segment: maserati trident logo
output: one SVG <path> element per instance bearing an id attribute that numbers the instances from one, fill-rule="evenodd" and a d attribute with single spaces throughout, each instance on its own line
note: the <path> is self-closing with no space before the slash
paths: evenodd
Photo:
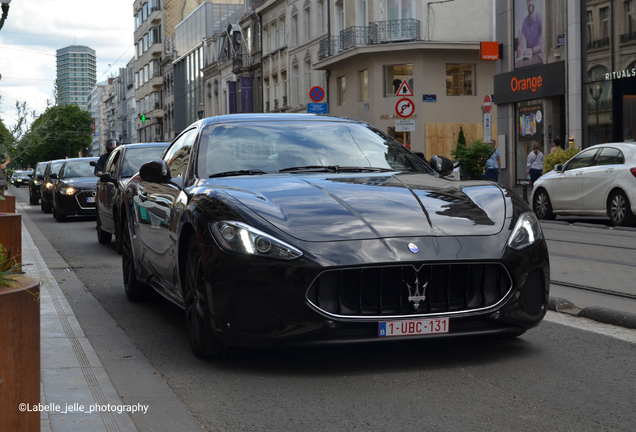
<path id="1" fill-rule="evenodd" d="M 420 301 L 424 301 L 426 298 L 426 292 L 428 280 L 424 285 L 420 287 L 419 277 L 416 272 L 414 286 L 411 286 L 408 282 L 404 281 L 407 287 L 409 292 L 408 300 L 413 303 L 414 310 L 418 310 Z"/>

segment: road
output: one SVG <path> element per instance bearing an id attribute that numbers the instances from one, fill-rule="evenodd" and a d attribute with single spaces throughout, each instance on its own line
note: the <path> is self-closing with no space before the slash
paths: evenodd
<path id="1" fill-rule="evenodd" d="M 422 342 L 312 348 L 292 348 L 248 351 L 236 358 L 204 361 L 193 356 L 188 345 L 183 311 L 156 297 L 145 303 L 130 303 L 123 293 L 120 258 L 113 245 L 100 245 L 97 241 L 94 218 L 74 218 L 62 224 L 29 203 L 27 189 L 11 189 L 26 212 L 25 225 L 39 228 L 66 262 L 53 265 L 52 271 L 62 289 L 72 271 L 141 352 L 206 431 L 514 431 L 542 430 L 575 431 L 632 431 L 636 420 L 636 376 L 635 372 L 636 332 L 551 312 L 541 325 L 515 340 L 499 341 L 484 339 L 434 340 Z M 543 226 L 552 255 L 553 280 L 611 288 L 617 291 L 632 289 L 636 231 L 552 224 Z M 75 311 L 82 300 L 70 291 L 65 293 Z M 78 319 L 84 327 L 84 318 L 78 308 Z"/>

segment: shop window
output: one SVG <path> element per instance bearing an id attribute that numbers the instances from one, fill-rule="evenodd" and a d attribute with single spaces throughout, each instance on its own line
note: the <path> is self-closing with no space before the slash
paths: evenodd
<path id="1" fill-rule="evenodd" d="M 475 91 L 474 73 L 475 65 L 471 64 L 446 64 L 446 89 L 447 87 L 446 95 L 449 96 L 474 95 Z"/>
<path id="2" fill-rule="evenodd" d="M 625 8 L 626 30 L 626 34 L 630 35 L 636 33 L 636 17 L 635 0 L 629 0 L 624 3 Z"/>
<path id="3" fill-rule="evenodd" d="M 411 90 L 414 91 L 413 74 L 413 64 L 403 64 L 405 65 L 386 66 L 384 67 L 385 71 L 385 97 L 390 97 L 395 96 L 403 81 L 407 81 Z"/>

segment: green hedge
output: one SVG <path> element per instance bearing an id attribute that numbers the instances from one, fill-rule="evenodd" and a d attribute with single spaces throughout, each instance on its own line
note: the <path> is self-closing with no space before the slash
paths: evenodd
<path id="1" fill-rule="evenodd" d="M 566 162 L 580 152 L 580 149 L 574 148 L 565 150 L 561 149 L 558 149 L 553 153 L 545 155 L 544 160 L 544 165 L 543 174 L 547 173 L 553 170 L 557 164 L 562 164 Z"/>

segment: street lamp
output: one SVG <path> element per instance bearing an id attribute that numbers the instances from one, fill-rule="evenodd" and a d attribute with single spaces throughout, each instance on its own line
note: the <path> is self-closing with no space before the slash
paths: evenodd
<path id="1" fill-rule="evenodd" d="M 2 17 L 0 19 L 0 30 L 3 26 L 5 21 L 8 16 L 9 6 L 9 2 L 10 4 L 11 0 L 0 0 L 2 13 Z"/>

